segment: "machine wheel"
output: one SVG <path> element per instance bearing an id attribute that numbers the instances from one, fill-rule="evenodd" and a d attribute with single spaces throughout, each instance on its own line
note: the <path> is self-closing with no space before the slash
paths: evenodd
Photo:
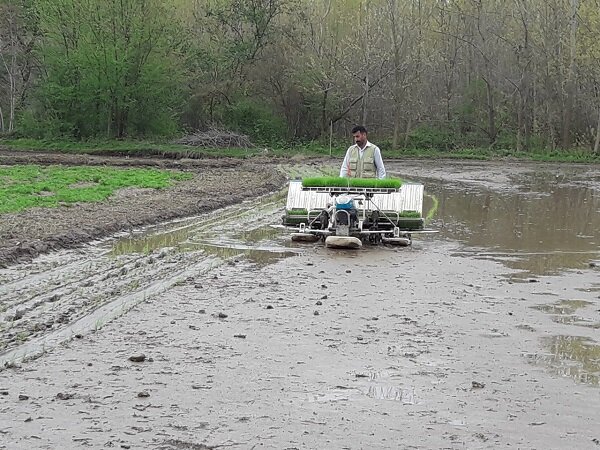
<path id="1" fill-rule="evenodd" d="M 325 241 L 325 245 L 329 248 L 333 248 L 358 249 L 362 247 L 362 243 L 360 239 L 350 236 L 328 236 Z"/>

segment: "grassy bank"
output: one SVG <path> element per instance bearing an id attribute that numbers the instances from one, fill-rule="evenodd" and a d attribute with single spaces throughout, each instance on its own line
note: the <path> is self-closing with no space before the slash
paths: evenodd
<path id="1" fill-rule="evenodd" d="M 148 188 L 158 189 L 167 187 L 176 181 L 191 178 L 190 174 L 154 169 L 119 169 L 88 167 L 65 167 L 53 166 L 43 167 L 32 165 L 19 165 L 21 166 L 0 167 L 0 214 L 20 211 L 33 207 L 55 207 L 61 205 L 67 205 L 78 202 L 96 202 L 104 200 L 114 193 L 118 189 L 129 187 Z"/>
<path id="2" fill-rule="evenodd" d="M 243 158 L 257 155 L 263 153 L 265 148 L 258 148 L 246 149 L 242 148 L 210 149 L 198 148 L 177 144 L 146 141 L 71 141 L 59 140 L 55 141 L 22 138 L 18 139 L 0 139 L 0 145 L 12 150 L 25 151 L 42 151 L 71 154 L 84 154 L 114 156 L 157 156 L 176 159 L 183 158 L 216 157 L 226 157 Z"/>
<path id="3" fill-rule="evenodd" d="M 244 158 L 265 155 L 287 158 L 294 156 L 321 157 L 343 157 L 350 142 L 336 142 L 331 148 L 316 142 L 294 145 L 278 145 L 269 147 L 208 149 L 187 146 L 178 144 L 144 141 L 89 141 L 85 142 L 37 140 L 31 139 L 0 139 L 0 145 L 8 149 L 22 151 L 45 151 L 61 153 L 124 156 L 156 156 L 175 159 L 184 158 L 202 158 L 221 157 Z M 510 149 L 488 148 L 465 148 L 443 151 L 431 149 L 408 149 L 392 150 L 381 144 L 382 153 L 386 159 L 419 158 L 444 159 L 461 159 L 484 160 L 511 159 L 536 161 L 559 162 L 600 163 L 600 154 L 594 154 L 587 150 L 578 149 L 568 150 L 536 150 L 528 152 L 520 152 Z"/>

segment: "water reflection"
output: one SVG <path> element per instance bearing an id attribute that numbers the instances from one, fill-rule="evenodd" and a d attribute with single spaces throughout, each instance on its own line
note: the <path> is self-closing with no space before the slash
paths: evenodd
<path id="1" fill-rule="evenodd" d="M 600 199 L 594 190 L 585 187 L 561 184 L 562 179 L 551 173 L 545 172 L 511 177 L 515 188 L 498 191 L 488 190 L 484 188 L 431 180 L 426 182 L 427 193 L 437 196 L 439 206 L 431 226 L 440 229 L 443 237 L 462 241 L 481 258 L 503 259 L 506 266 L 531 274 L 539 275 L 557 273 L 564 269 L 587 268 L 590 262 L 600 256 Z M 431 206 L 425 201 L 425 211 Z"/>
<path id="2" fill-rule="evenodd" d="M 284 237 L 267 224 L 278 222 L 282 212 L 282 192 L 253 202 L 245 202 L 239 205 L 221 210 L 202 218 L 194 218 L 170 224 L 153 227 L 142 232 L 129 235 L 116 241 L 111 248 L 110 255 L 115 256 L 136 253 L 148 254 L 158 250 L 167 248 L 179 252 L 188 252 L 199 251 L 225 259 L 242 256 L 259 265 L 269 264 L 297 253 L 285 245 Z"/>
<path id="3" fill-rule="evenodd" d="M 556 303 L 533 306 L 532 308 L 536 309 L 549 314 L 557 314 L 561 315 L 566 314 L 573 314 L 577 310 L 585 307 L 592 304 L 591 302 L 583 300 L 563 300 Z"/>
<path id="4" fill-rule="evenodd" d="M 581 300 L 563 300 L 556 303 L 532 306 L 532 308 L 550 314 L 553 322 L 568 325 L 572 325 L 595 329 L 600 329 L 600 323 L 574 315 L 577 310 L 593 304 L 592 302 Z"/>
<path id="5" fill-rule="evenodd" d="M 389 385 L 371 384 L 366 393 L 368 397 L 379 400 L 393 400 L 402 402 L 404 404 L 416 404 L 414 389 L 404 389 L 397 386 Z"/>
<path id="6" fill-rule="evenodd" d="M 284 258 L 297 255 L 295 252 L 288 251 L 284 251 L 274 248 L 256 248 L 245 246 L 212 245 L 207 243 L 191 243 L 186 245 L 181 249 L 192 250 L 203 250 L 205 253 L 213 255 L 223 259 L 230 259 L 237 256 L 243 256 L 255 264 L 262 266 L 274 263 Z"/>
<path id="7" fill-rule="evenodd" d="M 180 229 L 168 231 L 145 234 L 137 236 L 129 236 L 118 240 L 113 246 L 111 252 L 112 256 L 137 253 L 148 254 L 155 250 L 163 248 L 177 248 L 190 237 L 190 229 L 186 227 Z"/>
<path id="8" fill-rule="evenodd" d="M 557 336 L 542 339 L 543 344 L 549 353 L 528 355 L 529 361 L 533 364 L 540 364 L 546 366 L 553 372 L 561 376 L 568 377 L 582 383 L 598 386 L 600 379 L 600 346 L 590 339 L 584 337 L 570 336 Z"/>

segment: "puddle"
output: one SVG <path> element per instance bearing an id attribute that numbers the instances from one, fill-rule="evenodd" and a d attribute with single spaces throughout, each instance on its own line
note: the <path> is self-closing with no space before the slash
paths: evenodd
<path id="1" fill-rule="evenodd" d="M 550 314 L 553 322 L 568 325 L 572 325 L 595 329 L 600 329 L 600 323 L 574 315 L 577 310 L 594 304 L 592 302 L 581 300 L 563 300 L 556 303 L 532 306 L 531 308 Z"/>
<path id="2" fill-rule="evenodd" d="M 305 400 L 311 402 L 338 402 L 359 401 L 366 396 L 375 400 L 396 401 L 409 405 L 417 404 L 414 388 L 403 388 L 396 385 L 372 382 L 369 382 L 356 387 L 344 386 L 338 386 L 329 389 L 325 392 L 309 394 Z"/>
<path id="3" fill-rule="evenodd" d="M 366 395 L 371 398 L 379 400 L 388 400 L 399 401 L 405 404 L 409 404 L 411 405 L 416 404 L 414 389 L 410 388 L 408 389 L 404 389 L 397 386 L 390 385 L 372 384 L 368 389 Z"/>
<path id="4" fill-rule="evenodd" d="M 208 254 L 216 256 L 222 259 L 228 260 L 237 256 L 246 258 L 253 263 L 262 266 L 274 263 L 286 257 L 295 256 L 297 252 L 274 247 L 272 248 L 259 247 L 255 248 L 237 244 L 221 245 L 216 244 L 200 243 L 197 244 L 191 243 L 185 247 L 191 250 L 203 250 Z"/>
<path id="5" fill-rule="evenodd" d="M 573 173 L 559 175 L 551 172 L 522 174 L 511 178 L 510 187 L 492 190 L 485 187 L 425 179 L 426 193 L 438 200 L 436 205 L 431 198 L 425 198 L 424 212 L 438 206 L 429 226 L 440 230 L 441 238 L 462 241 L 465 245 L 465 252 L 472 256 L 499 261 L 511 268 L 520 271 L 524 276 L 557 274 L 567 269 L 589 269 L 600 256 L 600 198 L 597 191 L 585 186 L 584 180 L 579 184 L 578 172 L 574 169 Z M 569 184 L 563 183 L 566 176 Z"/>
<path id="6" fill-rule="evenodd" d="M 302 250 L 289 248 L 289 239 L 269 225 L 279 222 L 283 211 L 284 200 L 283 193 L 279 193 L 265 197 L 256 202 L 247 202 L 218 211 L 206 217 L 186 219 L 175 223 L 148 228 L 140 232 L 119 239 L 112 246 L 109 253 L 113 257 L 137 253 L 147 254 L 160 249 L 168 248 L 180 252 L 193 252 L 200 251 L 224 259 L 243 257 L 256 264 L 261 265 L 271 264 L 283 258 L 295 255 Z"/>
<path id="7" fill-rule="evenodd" d="M 275 229 L 269 226 L 258 228 L 251 230 L 243 231 L 236 236 L 235 237 L 241 241 L 249 243 L 257 243 L 263 241 L 272 241 L 281 235 L 281 231 Z"/>
<path id="8" fill-rule="evenodd" d="M 577 310 L 585 307 L 592 304 L 591 302 L 582 300 L 563 300 L 557 303 L 549 304 L 532 306 L 532 308 L 549 314 L 573 314 Z"/>
<path id="9" fill-rule="evenodd" d="M 600 329 L 600 322 L 596 322 L 573 315 L 564 316 L 556 316 L 552 317 L 552 321 L 556 323 L 562 323 L 560 324 L 579 326 L 587 328 L 596 329 Z"/>
<path id="10" fill-rule="evenodd" d="M 596 386 L 600 385 L 600 346 L 590 339 L 585 337 L 571 336 L 561 336 L 541 339 L 543 346 L 547 351 L 547 353 L 535 354 L 526 355 L 529 362 L 535 365 L 542 365 L 548 368 L 552 372 L 560 376 L 571 378 L 576 381 L 582 383 Z"/>
<path id="11" fill-rule="evenodd" d="M 378 400 L 385 400 L 398 401 L 404 404 L 417 404 L 414 387 L 400 387 L 397 382 L 401 383 L 402 375 L 392 369 L 384 369 L 377 371 L 360 372 L 355 374 L 356 380 L 360 387 L 361 392 L 368 397 Z"/>

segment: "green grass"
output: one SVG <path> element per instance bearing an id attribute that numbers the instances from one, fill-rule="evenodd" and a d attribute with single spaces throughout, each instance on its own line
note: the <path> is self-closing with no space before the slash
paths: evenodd
<path id="1" fill-rule="evenodd" d="M 0 144 L 4 145 L 11 149 L 23 151 L 49 151 L 54 153 L 77 154 L 88 154 L 112 156 L 158 156 L 176 159 L 181 158 L 221 157 L 244 158 L 264 153 L 264 148 L 233 148 L 209 149 L 187 146 L 179 144 L 144 141 L 119 141 L 115 140 L 105 141 L 92 141 L 43 140 L 24 138 L 18 139 L 0 139 Z"/>
<path id="2" fill-rule="evenodd" d="M 328 146 L 317 141 L 294 144 L 278 144 L 268 148 L 258 147 L 250 149 L 238 148 L 223 148 L 207 149 L 157 141 L 123 140 L 92 140 L 88 141 L 46 140 L 23 138 L 0 138 L 0 144 L 12 150 L 25 151 L 47 151 L 57 153 L 110 155 L 119 156 L 155 156 L 169 158 L 210 158 L 217 157 L 248 158 L 263 155 L 280 158 L 301 157 L 333 157 L 341 160 L 350 144 L 349 140 L 336 140 L 331 150 Z M 511 148 L 465 147 L 448 150 L 440 150 L 428 148 L 409 148 L 393 150 L 389 148 L 382 142 L 381 149 L 384 160 L 409 158 L 491 160 L 508 159 L 559 162 L 600 163 L 600 154 L 594 154 L 588 149 L 553 150 L 537 148 L 527 152 L 519 152 Z"/>
<path id="3" fill-rule="evenodd" d="M 421 218 L 421 214 L 417 211 L 406 210 L 399 213 L 399 217 L 404 218 Z"/>
<path id="4" fill-rule="evenodd" d="M 437 197 L 437 196 L 433 195 L 428 195 L 428 197 L 430 197 L 432 201 L 432 205 L 425 218 L 425 222 L 428 223 L 435 215 L 436 214 L 439 207 L 439 201 Z"/>
<path id="5" fill-rule="evenodd" d="M 308 214 L 308 210 L 306 209 L 290 209 L 292 210 L 287 210 L 286 213 L 287 215 L 298 216 L 305 216 Z"/>
<path id="6" fill-rule="evenodd" d="M 400 188 L 402 181 L 399 179 L 389 178 L 383 179 L 361 178 L 324 177 L 307 177 L 302 180 L 303 187 L 348 187 L 371 188 L 389 188 L 396 189 Z"/>
<path id="7" fill-rule="evenodd" d="M 0 214 L 20 211 L 34 207 L 49 207 L 66 206 L 79 202 L 96 202 L 104 200 L 120 188 L 131 187 L 161 189 L 169 186 L 174 182 L 191 178 L 192 174 L 154 169 L 119 169 L 99 167 L 73 167 L 51 166 L 43 167 L 32 165 L 21 165 L 17 166 L 0 167 Z"/>

